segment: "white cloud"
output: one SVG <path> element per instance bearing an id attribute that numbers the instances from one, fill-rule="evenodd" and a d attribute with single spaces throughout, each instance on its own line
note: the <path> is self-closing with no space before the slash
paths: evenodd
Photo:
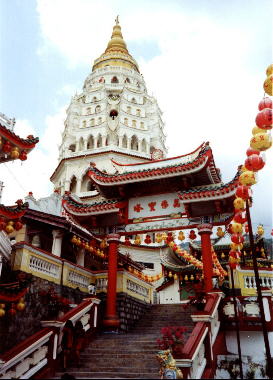
<path id="1" fill-rule="evenodd" d="M 36 146 L 30 153 L 27 160 L 23 162 L 18 160 L 1 165 L 1 179 L 4 183 L 3 197 L 1 202 L 5 204 L 14 204 L 17 199 L 23 199 L 31 190 L 36 198 L 47 196 L 52 192 L 54 186 L 50 183 L 49 179 L 54 170 L 57 165 L 58 151 L 58 145 L 61 141 L 61 132 L 63 129 L 63 124 L 65 117 L 65 108 L 63 107 L 54 115 L 47 116 L 45 122 L 46 128 L 39 142 Z M 15 132 L 21 137 L 25 137 L 30 134 L 38 136 L 34 129 L 27 120 L 17 120 Z"/>

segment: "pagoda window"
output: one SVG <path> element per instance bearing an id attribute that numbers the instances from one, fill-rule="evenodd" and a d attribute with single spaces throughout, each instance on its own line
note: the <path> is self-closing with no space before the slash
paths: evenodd
<path id="1" fill-rule="evenodd" d="M 124 135 L 122 139 L 122 146 L 123 148 L 127 148 L 128 144 L 128 140 L 126 135 Z"/>
<path id="2" fill-rule="evenodd" d="M 152 145 L 150 148 L 150 153 L 152 153 L 155 149 L 154 145 L 153 147 Z"/>
<path id="3" fill-rule="evenodd" d="M 141 113 L 140 109 L 137 109 L 136 111 L 136 115 L 138 116 L 142 116 L 141 115 L 140 113 Z"/>
<path id="4" fill-rule="evenodd" d="M 132 120 L 132 127 L 136 128 L 137 127 L 136 122 L 136 120 Z"/>
<path id="5" fill-rule="evenodd" d="M 140 125 L 141 129 L 144 129 L 144 122 L 140 122 Z"/>
<path id="6" fill-rule="evenodd" d="M 115 75 L 113 78 L 112 76 L 111 83 L 119 83 L 118 79 Z"/>
<path id="7" fill-rule="evenodd" d="M 135 150 L 136 152 L 138 149 L 138 140 L 136 136 L 134 134 L 131 139 L 131 150 Z"/>
<path id="8" fill-rule="evenodd" d="M 131 114 L 131 107 L 129 106 L 127 106 L 127 113 Z"/>
<path id="9" fill-rule="evenodd" d="M 83 120 L 82 125 L 83 128 L 87 127 L 86 126 L 86 120 Z"/>
<path id="10" fill-rule="evenodd" d="M 90 136 L 87 143 L 87 149 L 93 149 L 94 147 L 94 140 L 93 136 Z"/>
<path id="11" fill-rule="evenodd" d="M 87 184 L 87 191 L 95 191 L 96 189 L 94 185 L 90 179 Z"/>
<path id="12" fill-rule="evenodd" d="M 111 120 L 115 120 L 115 119 L 118 115 L 118 114 L 117 110 L 111 110 L 109 116 L 113 119 Z"/>
<path id="13" fill-rule="evenodd" d="M 104 77 L 102 77 L 99 79 L 99 83 L 104 83 L 105 81 Z"/>
<path id="14" fill-rule="evenodd" d="M 128 118 L 124 118 L 124 123 L 127 127 L 128 125 Z"/>
<path id="15" fill-rule="evenodd" d="M 80 151 L 83 150 L 84 146 L 84 141 L 82 137 L 81 136 L 79 143 L 79 149 Z"/>
<path id="16" fill-rule="evenodd" d="M 141 148 L 142 152 L 145 152 L 146 153 L 147 148 L 147 144 L 145 139 L 142 140 Z"/>
<path id="17" fill-rule="evenodd" d="M 97 113 L 101 112 L 101 106 L 99 105 L 97 105 L 95 109 L 95 113 Z"/>
<path id="18" fill-rule="evenodd" d="M 132 103 L 136 103 L 136 99 L 134 98 L 132 98 L 131 101 Z"/>
<path id="19" fill-rule="evenodd" d="M 89 115 L 91 114 L 91 107 L 88 107 L 86 110 L 86 114 Z"/>
<path id="20" fill-rule="evenodd" d="M 98 124 L 101 124 L 102 122 L 102 118 L 100 116 L 98 119 Z"/>
<path id="21" fill-rule="evenodd" d="M 69 191 L 73 193 L 74 193 L 76 192 L 77 180 L 75 176 L 73 176 L 71 180 L 70 185 Z"/>
<path id="22" fill-rule="evenodd" d="M 72 152 L 75 152 L 76 150 L 76 145 L 75 144 L 71 144 L 68 149 L 69 150 Z"/>
<path id="23" fill-rule="evenodd" d="M 103 147 L 102 146 L 102 137 L 99 133 L 97 140 L 97 148 Z"/>
<path id="24" fill-rule="evenodd" d="M 94 186 L 91 180 L 90 181 L 90 177 L 86 174 L 85 174 L 82 179 L 81 186 L 81 192 L 91 191 L 95 190 Z"/>
<path id="25" fill-rule="evenodd" d="M 94 118 L 90 120 L 90 125 L 91 127 L 95 126 L 95 119 Z"/>
<path id="26" fill-rule="evenodd" d="M 130 83 L 130 79 L 128 78 L 126 78 L 125 81 L 125 83 Z"/>
<path id="27" fill-rule="evenodd" d="M 107 134 L 105 142 L 105 146 L 108 146 L 109 144 L 109 137 Z"/>

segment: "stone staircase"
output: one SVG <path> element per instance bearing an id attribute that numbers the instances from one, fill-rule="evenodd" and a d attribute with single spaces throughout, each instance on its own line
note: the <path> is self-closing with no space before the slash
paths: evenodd
<path id="1" fill-rule="evenodd" d="M 126 379 L 130 378 L 135 379 L 159 379 L 159 365 L 156 359 L 156 354 L 158 350 L 156 340 L 161 337 L 160 331 L 162 327 L 171 326 L 184 326 L 188 327 L 187 335 L 190 334 L 193 328 L 193 323 L 190 316 L 194 311 L 192 307 L 186 310 L 180 305 L 169 304 L 171 305 L 152 305 L 148 312 L 137 322 L 133 330 L 128 333 L 112 334 L 101 334 L 82 352 L 80 362 L 79 368 L 69 368 L 66 372 L 78 379 L 82 378 L 89 379 L 109 379 L 111 378 Z M 55 378 L 60 378 L 64 372 L 57 372 Z"/>

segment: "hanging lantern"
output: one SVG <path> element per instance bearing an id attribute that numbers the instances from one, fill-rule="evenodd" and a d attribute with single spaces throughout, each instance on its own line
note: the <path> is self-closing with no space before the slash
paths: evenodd
<path id="1" fill-rule="evenodd" d="M 263 110 L 258 113 L 255 120 L 257 125 L 259 128 L 267 130 L 272 129 L 272 109 L 270 108 L 264 108 Z"/>
<path id="2" fill-rule="evenodd" d="M 162 240 L 165 241 L 166 241 L 167 237 L 167 235 L 164 231 L 162 234 Z"/>
<path id="3" fill-rule="evenodd" d="M 272 74 L 267 77 L 267 78 L 264 82 L 263 87 L 266 94 L 270 96 L 273 96 L 273 76 Z"/>
<path id="4" fill-rule="evenodd" d="M 166 240 L 167 243 L 173 242 L 174 239 L 173 236 L 172 232 L 168 232 Z"/>
<path id="5" fill-rule="evenodd" d="M 231 243 L 230 246 L 231 250 L 236 250 L 234 251 L 239 250 L 241 250 L 243 248 L 243 244 L 242 243 L 238 244 L 234 243 Z"/>
<path id="6" fill-rule="evenodd" d="M 11 303 L 11 307 L 8 311 L 9 316 L 13 317 L 14 316 L 16 315 L 16 310 L 13 303 L 12 305 Z"/>
<path id="7" fill-rule="evenodd" d="M 246 213 L 244 212 L 239 212 L 241 211 L 237 212 L 234 216 L 233 220 L 237 223 L 244 224 L 246 222 L 247 218 L 246 217 Z"/>
<path id="8" fill-rule="evenodd" d="M 196 234 L 194 230 L 191 230 L 189 234 L 189 238 L 192 240 L 196 239 L 197 238 Z"/>
<path id="9" fill-rule="evenodd" d="M 157 233 L 156 236 L 156 238 L 155 239 L 157 243 L 161 243 L 163 239 L 162 238 L 162 234 L 161 233 Z"/>
<path id="10" fill-rule="evenodd" d="M 251 148 L 256 149 L 254 150 L 264 151 L 270 148 L 272 144 L 272 139 L 270 135 L 265 132 L 263 133 L 259 133 L 252 137 L 251 141 L 250 139 L 250 144 Z"/>
<path id="11" fill-rule="evenodd" d="M 193 281 L 194 279 L 193 273 L 190 277 L 190 280 Z"/>
<path id="12" fill-rule="evenodd" d="M 25 161 L 27 159 L 27 155 L 26 151 L 23 150 L 20 155 L 19 158 L 21 161 Z"/>
<path id="13" fill-rule="evenodd" d="M 254 172 L 250 171 L 245 171 L 239 176 L 239 180 L 240 184 L 250 186 L 255 184 L 256 182 L 256 180 Z"/>
<path id="14" fill-rule="evenodd" d="M 254 148 L 249 147 L 246 152 L 247 157 L 248 156 L 252 156 L 251 155 L 255 154 L 259 155 L 260 153 L 260 151 L 258 150 L 252 149 Z"/>
<path id="15" fill-rule="evenodd" d="M 0 231 L 1 231 L 5 230 L 6 226 L 6 223 L 3 218 L 0 218 Z"/>
<path id="16" fill-rule="evenodd" d="M 0 317 L 3 317 L 5 314 L 5 309 L 4 311 L 5 307 L 5 304 L 0 304 Z"/>
<path id="17" fill-rule="evenodd" d="M 19 311 L 23 311 L 25 308 L 25 304 L 23 299 L 20 299 L 19 303 L 16 305 L 16 309 Z"/>
<path id="18" fill-rule="evenodd" d="M 126 246 L 130 246 L 131 244 L 130 239 L 127 235 L 125 238 L 125 242 L 124 243 Z"/>
<path id="19" fill-rule="evenodd" d="M 168 275 L 169 278 L 172 278 L 173 276 L 172 272 L 170 271 Z"/>
<path id="20" fill-rule="evenodd" d="M 23 223 L 20 221 L 16 221 L 14 225 L 15 230 L 18 231 L 23 227 Z"/>
<path id="21" fill-rule="evenodd" d="M 140 235 L 136 235 L 135 237 L 134 244 L 136 245 L 140 245 L 141 243 L 141 239 Z"/>
<path id="22" fill-rule="evenodd" d="M 14 226 L 13 228 L 14 222 L 10 221 L 9 221 L 6 226 L 5 231 L 9 234 L 13 232 L 14 232 Z"/>
<path id="23" fill-rule="evenodd" d="M 266 108 L 271 108 L 272 110 L 272 102 L 271 98 L 267 97 L 264 97 L 260 102 L 258 106 L 258 109 L 261 111 Z"/>
<path id="24" fill-rule="evenodd" d="M 184 277 L 184 281 L 188 281 L 188 275 L 185 275 Z"/>
<path id="25" fill-rule="evenodd" d="M 147 234 L 145 240 L 144 239 L 145 244 L 150 244 L 152 242 L 151 239 L 150 235 Z"/>
<path id="26" fill-rule="evenodd" d="M 249 228 L 247 223 L 244 227 L 246 233 L 250 232 L 249 231 Z"/>
<path id="27" fill-rule="evenodd" d="M 242 233 L 243 229 L 243 228 L 242 224 L 238 223 L 236 223 L 236 222 L 232 224 L 231 229 L 234 234 L 238 233 Z"/>
<path id="28" fill-rule="evenodd" d="M 13 159 L 17 159 L 19 157 L 20 153 L 18 147 L 13 147 L 11 150 L 10 157 Z"/>
<path id="29" fill-rule="evenodd" d="M 260 128 L 257 126 L 255 126 L 252 130 L 252 134 L 253 136 L 259 133 L 263 133 L 264 131 L 264 129 Z"/>
<path id="30" fill-rule="evenodd" d="M 233 203 L 235 209 L 238 210 L 244 210 L 245 208 L 245 203 L 243 199 L 239 197 L 235 199 Z"/>
<path id="31" fill-rule="evenodd" d="M 262 169 L 265 165 L 265 162 L 261 156 L 255 154 L 250 156 L 245 160 L 245 166 L 248 170 L 253 171 L 258 171 Z"/>
<path id="32" fill-rule="evenodd" d="M 225 253 L 223 251 L 221 254 L 221 258 L 224 259 L 225 259 Z"/>
<path id="33" fill-rule="evenodd" d="M 264 234 L 264 229 L 262 225 L 259 225 L 257 228 L 257 233 L 259 236 L 263 236 Z"/>
<path id="34" fill-rule="evenodd" d="M 183 241 L 185 238 L 184 232 L 183 231 L 179 231 L 178 236 L 178 240 Z"/>
<path id="35" fill-rule="evenodd" d="M 225 233 L 222 228 L 223 227 L 219 227 L 218 226 L 216 235 L 219 237 L 223 237 Z"/>
<path id="36" fill-rule="evenodd" d="M 4 145 L 2 146 L 2 150 L 4 153 L 8 153 L 10 152 L 12 148 L 10 143 L 9 141 L 5 141 Z"/>
<path id="37" fill-rule="evenodd" d="M 250 187 L 245 185 L 239 185 L 237 188 L 235 193 L 236 197 L 241 198 L 244 200 L 245 200 L 251 197 L 252 193 L 252 191 Z"/>
<path id="38" fill-rule="evenodd" d="M 267 67 L 266 72 L 267 77 L 273 74 L 273 64 L 271 64 Z"/>
<path id="39" fill-rule="evenodd" d="M 173 277 L 175 281 L 176 280 L 178 279 L 178 278 L 177 274 L 175 273 Z"/>
<path id="40" fill-rule="evenodd" d="M 244 237 L 239 233 L 235 233 L 231 235 L 231 241 L 236 244 L 240 244 L 244 242 Z"/>
<path id="41" fill-rule="evenodd" d="M 273 228 L 271 231 L 271 236 L 273 236 Z"/>

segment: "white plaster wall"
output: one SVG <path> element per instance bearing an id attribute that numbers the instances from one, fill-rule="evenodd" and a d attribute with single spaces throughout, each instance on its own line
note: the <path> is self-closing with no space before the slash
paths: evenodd
<path id="1" fill-rule="evenodd" d="M 257 359 L 258 360 L 264 358 L 265 350 L 263 335 L 261 331 L 240 331 L 240 338 L 242 355 L 247 355 Z M 234 331 L 227 331 L 226 334 L 226 343 L 228 352 L 232 354 L 238 354 L 238 349 L 237 345 L 236 332 Z M 268 332 L 271 352 L 273 352 L 273 332 Z"/>
<path id="2" fill-rule="evenodd" d="M 179 281 L 177 280 L 175 280 L 173 284 L 160 291 L 159 294 L 160 304 L 167 304 L 180 303 L 179 288 Z"/>

